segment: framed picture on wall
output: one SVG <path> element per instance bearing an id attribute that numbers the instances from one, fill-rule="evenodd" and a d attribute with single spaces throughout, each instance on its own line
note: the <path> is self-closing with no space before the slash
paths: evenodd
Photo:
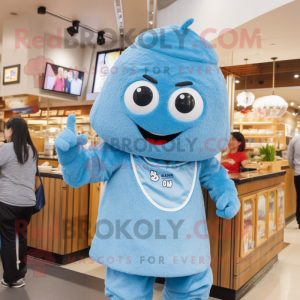
<path id="1" fill-rule="evenodd" d="M 277 230 L 277 212 L 276 214 L 277 208 L 277 203 L 276 198 L 277 200 L 276 193 L 276 189 L 272 189 L 268 191 L 268 198 L 267 202 L 268 210 L 268 220 L 269 218 L 268 225 L 268 237 L 272 236 Z"/>
<path id="2" fill-rule="evenodd" d="M 3 85 L 19 83 L 20 81 L 20 64 L 11 66 L 3 67 Z"/>
<path id="3" fill-rule="evenodd" d="M 256 246 L 260 245 L 266 241 L 268 236 L 267 233 L 267 220 L 268 222 L 267 213 L 267 194 L 265 191 L 257 194 L 256 203 Z"/>
<path id="4" fill-rule="evenodd" d="M 255 223 L 255 214 L 256 210 L 255 199 L 256 195 L 253 195 L 239 199 L 241 200 L 241 245 L 240 250 L 241 248 L 241 252 L 240 254 L 242 258 L 244 257 L 254 250 L 255 246 L 255 234 L 256 230 Z"/>
<path id="5" fill-rule="evenodd" d="M 285 212 L 284 208 L 285 204 L 285 185 L 283 184 L 277 188 L 277 229 L 279 230 L 285 227 Z"/>

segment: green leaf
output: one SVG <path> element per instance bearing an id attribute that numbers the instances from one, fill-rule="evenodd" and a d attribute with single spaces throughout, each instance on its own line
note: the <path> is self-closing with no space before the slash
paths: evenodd
<path id="1" fill-rule="evenodd" d="M 261 161 L 275 161 L 276 151 L 274 146 L 267 144 L 266 147 L 263 147 L 259 148 L 260 155 L 261 157 Z"/>

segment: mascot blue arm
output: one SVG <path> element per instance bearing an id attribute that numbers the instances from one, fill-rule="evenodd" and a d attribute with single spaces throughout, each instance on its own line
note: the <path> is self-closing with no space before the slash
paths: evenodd
<path id="1" fill-rule="evenodd" d="M 200 182 L 202 186 L 206 188 L 209 192 L 211 199 L 216 202 L 217 211 L 217 215 L 222 218 L 231 219 L 236 215 L 240 208 L 240 202 L 237 196 L 237 191 L 233 182 L 229 177 L 227 172 L 224 167 L 220 164 L 216 158 L 211 158 L 211 159 L 204 161 L 201 166 L 200 175 Z"/>
<path id="2" fill-rule="evenodd" d="M 59 163 L 62 165 L 63 178 L 67 184 L 73 187 L 79 187 L 85 184 L 90 183 L 104 182 L 108 180 L 112 174 L 122 162 L 123 152 L 115 148 L 104 142 L 96 147 L 90 147 L 88 150 L 82 147 L 89 141 L 85 135 L 76 135 L 75 126 L 76 119 L 75 115 L 70 115 L 67 120 L 67 127 L 55 141 L 56 151 L 57 149 Z"/>
<path id="3" fill-rule="evenodd" d="M 74 187 L 79 187 L 88 183 L 95 183 L 108 181 L 113 172 L 122 164 L 123 152 L 115 148 L 104 142 L 97 147 L 93 147 L 89 149 L 83 149 L 83 145 L 87 144 L 87 137 L 84 135 L 77 135 L 75 131 L 75 125 L 76 119 L 75 115 L 69 115 L 67 122 L 67 128 L 55 141 L 59 162 L 62 166 L 62 170 L 66 183 Z M 200 183 L 208 190 L 211 197 L 216 203 L 218 216 L 223 218 L 230 219 L 234 217 L 240 208 L 240 202 L 237 197 L 237 191 L 232 180 L 229 179 L 227 171 L 219 163 L 216 158 L 212 158 L 205 161 L 201 164 Z"/>

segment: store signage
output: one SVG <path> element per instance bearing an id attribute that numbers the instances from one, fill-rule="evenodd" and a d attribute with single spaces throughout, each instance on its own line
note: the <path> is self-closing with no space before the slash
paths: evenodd
<path id="1" fill-rule="evenodd" d="M 34 114 L 30 114 L 30 117 L 39 117 L 41 114 L 41 110 L 38 111 L 38 112 Z"/>
<path id="2" fill-rule="evenodd" d="M 5 98 L 5 108 L 10 109 L 15 113 L 22 114 L 30 114 L 35 113 L 39 111 L 38 104 L 38 97 L 29 95 L 28 96 L 8 97 Z"/>
<path id="3" fill-rule="evenodd" d="M 34 113 L 33 109 L 30 107 L 26 107 L 22 108 L 12 109 L 13 114 L 14 113 L 21 114 L 21 115 Z"/>
<path id="4" fill-rule="evenodd" d="M 66 111 L 66 115 L 68 115 L 73 114 L 79 116 L 77 115 L 81 115 L 81 110 L 75 110 L 73 111 Z"/>

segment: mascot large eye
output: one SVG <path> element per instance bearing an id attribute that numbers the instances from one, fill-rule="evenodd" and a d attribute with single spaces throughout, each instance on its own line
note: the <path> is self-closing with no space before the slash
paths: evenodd
<path id="1" fill-rule="evenodd" d="M 191 88 L 182 88 L 175 91 L 170 97 L 168 106 L 169 110 L 174 117 L 179 120 L 187 122 L 192 121 L 198 118 L 202 114 L 203 108 L 203 102 L 202 98 L 199 93 L 195 90 Z"/>
<path id="2" fill-rule="evenodd" d="M 145 81 L 138 81 L 133 83 L 126 89 L 124 97 L 124 101 L 127 108 L 132 112 L 136 114 L 146 114 L 154 110 L 157 105 L 159 101 L 159 96 L 158 92 L 156 88 L 152 83 Z"/>

